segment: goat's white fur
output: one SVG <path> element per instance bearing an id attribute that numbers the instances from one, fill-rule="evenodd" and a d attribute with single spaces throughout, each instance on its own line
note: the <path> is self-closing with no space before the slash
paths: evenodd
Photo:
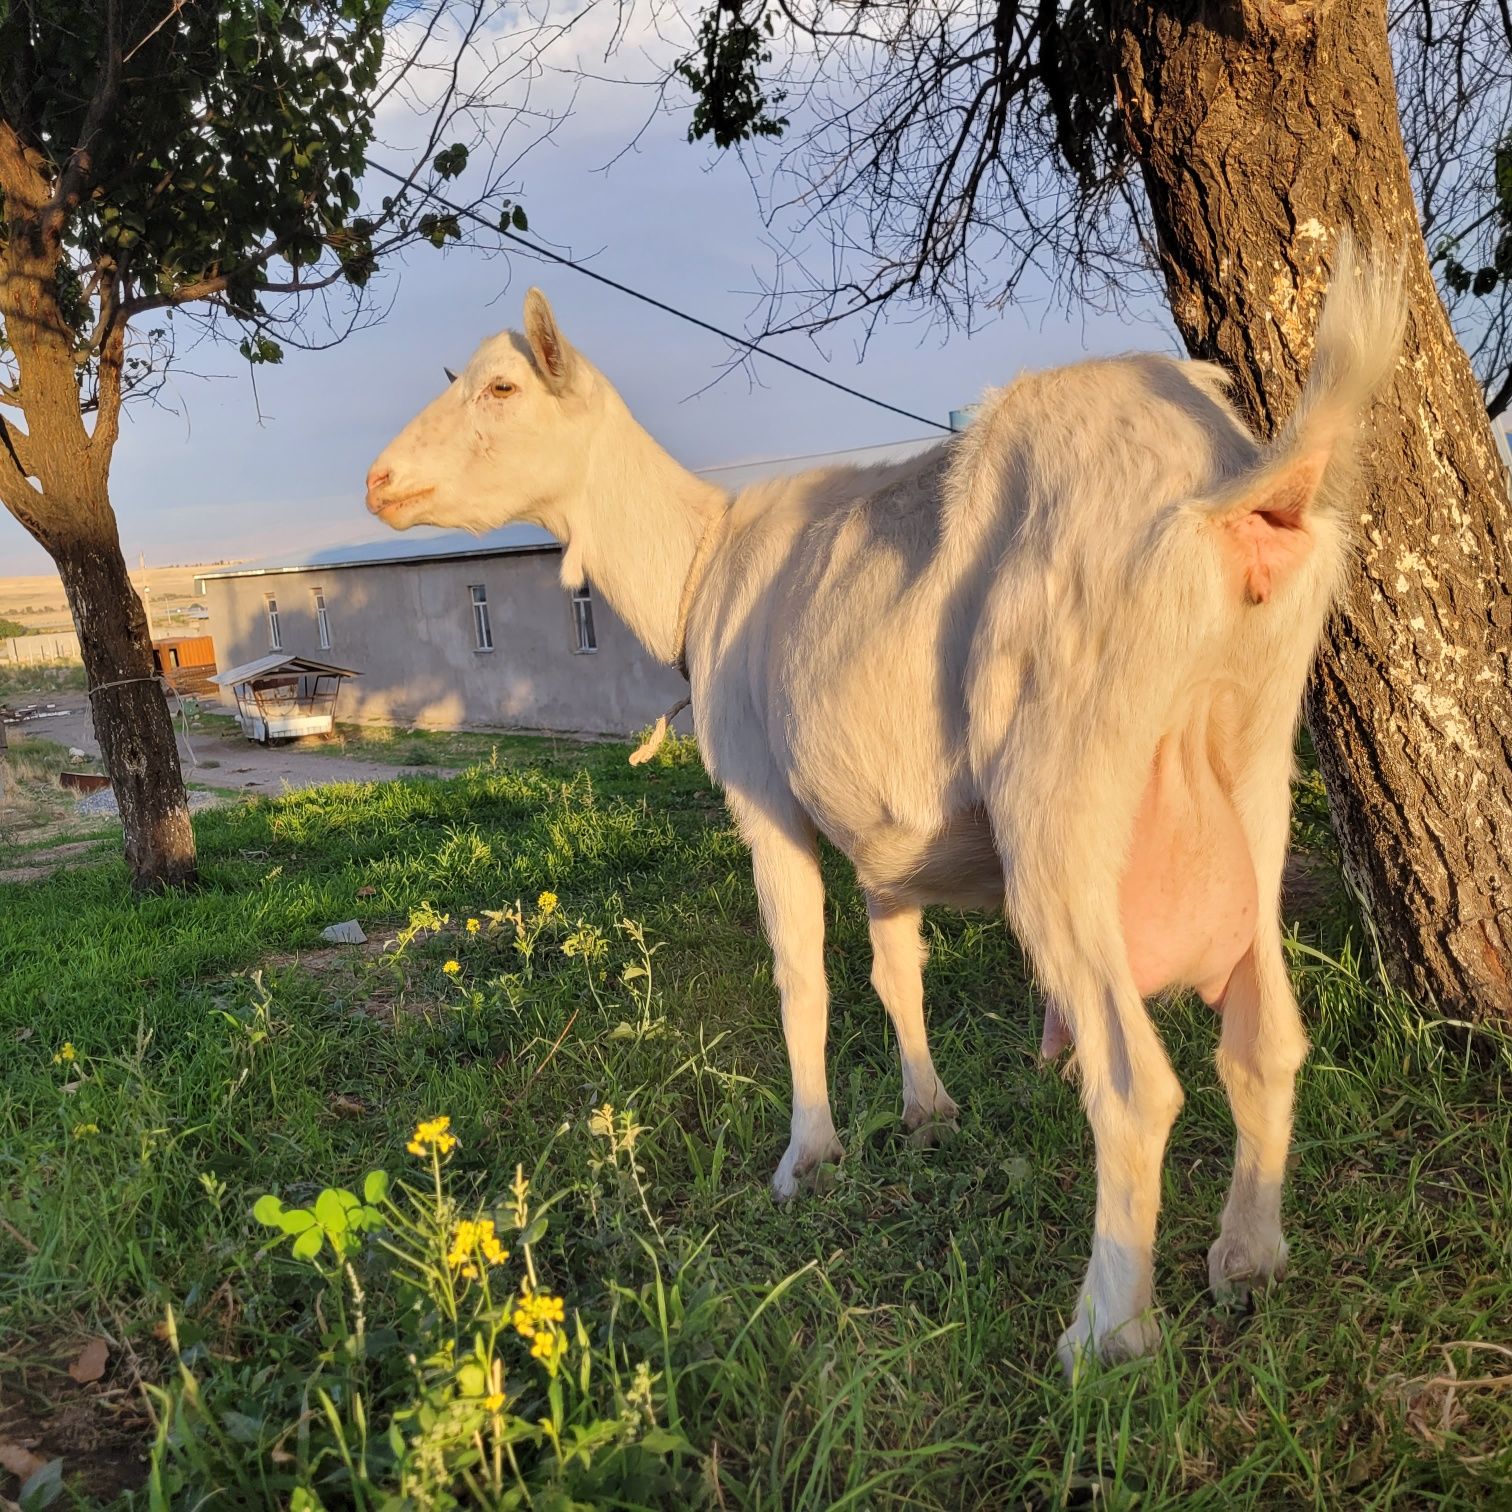
<path id="1" fill-rule="evenodd" d="M 793 1079 L 792 1135 L 773 1182 L 784 1199 L 821 1163 L 841 1158 L 827 1087 L 823 896 L 815 838 L 822 832 L 853 861 L 868 902 L 876 989 L 898 1033 L 907 1125 L 927 1133 L 957 1116 L 930 1058 L 923 1017 L 920 909 L 925 903 L 1004 907 L 1047 995 L 1045 1052 L 1074 1041 L 1083 1101 L 1097 1141 L 1097 1202 L 1090 1269 L 1060 1352 L 1069 1369 L 1088 1344 L 1106 1356 L 1153 1348 L 1151 1268 L 1164 1144 L 1183 1097 L 1137 987 L 1119 899 L 1143 802 L 1196 858 L 1249 855 L 1259 907 L 1247 910 L 1248 878 L 1233 882 L 1238 944 L 1199 943 L 1220 969 L 1206 992 L 1224 1007 L 1218 1062 L 1239 1131 L 1235 1175 L 1209 1265 L 1215 1289 L 1266 1282 L 1285 1267 L 1279 1208 L 1296 1073 L 1308 1046 L 1283 961 L 1278 899 L 1288 835 L 1290 758 L 1304 681 L 1346 562 L 1348 466 L 1357 417 L 1395 362 L 1404 315 L 1400 274 L 1357 259 L 1342 236 L 1307 389 L 1281 437 L 1261 449 L 1226 400 L 1220 369 L 1145 355 L 1030 375 L 986 396 L 968 432 L 904 463 L 806 472 L 726 496 L 674 462 L 637 424 L 606 378 L 563 341 L 544 299 L 531 291 L 524 338 L 508 333 L 484 343 L 460 378 L 388 446 L 369 476 L 369 507 L 400 529 L 421 521 L 479 529 L 530 518 L 565 541 L 564 581 L 591 580 L 655 655 L 675 660 L 687 584 L 686 653 L 699 746 L 751 850 L 761 916 L 771 944 Z M 1240 850 L 1204 841 L 1205 814 L 1236 816 Z M 1171 979 L 1157 930 L 1147 991 Z M 1211 876 L 1215 897 L 1234 879 Z"/>

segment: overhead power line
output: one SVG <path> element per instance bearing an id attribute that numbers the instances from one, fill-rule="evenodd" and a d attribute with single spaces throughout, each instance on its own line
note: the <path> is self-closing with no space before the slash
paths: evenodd
<path id="1" fill-rule="evenodd" d="M 533 255 L 558 263 L 617 291 L 830 387 L 869 404 L 945 432 L 952 430 L 949 425 L 917 414 L 863 392 L 768 349 L 746 337 L 735 334 L 638 290 L 494 223 L 475 210 L 454 204 L 434 191 L 412 183 L 408 178 L 380 163 L 369 161 L 369 167 L 414 191 L 457 216 L 471 220 L 527 250 Z"/>

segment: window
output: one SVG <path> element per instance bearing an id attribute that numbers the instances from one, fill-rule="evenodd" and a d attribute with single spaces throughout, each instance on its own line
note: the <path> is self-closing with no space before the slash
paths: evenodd
<path id="1" fill-rule="evenodd" d="M 494 650 L 486 588 L 485 584 L 476 584 L 469 587 L 474 626 L 475 650 L 479 652 L 486 652 Z"/>
<path id="2" fill-rule="evenodd" d="M 320 649 L 331 649 L 330 627 L 325 597 L 322 589 L 316 587 L 313 591 L 313 602 L 318 634 L 318 641 Z"/>
<path id="3" fill-rule="evenodd" d="M 585 584 L 572 592 L 571 598 L 576 639 L 576 653 L 585 653 L 597 651 L 590 585 Z"/>
<path id="4" fill-rule="evenodd" d="M 272 595 L 266 595 L 266 608 L 269 636 L 270 650 L 283 650 L 279 613 L 276 597 Z"/>

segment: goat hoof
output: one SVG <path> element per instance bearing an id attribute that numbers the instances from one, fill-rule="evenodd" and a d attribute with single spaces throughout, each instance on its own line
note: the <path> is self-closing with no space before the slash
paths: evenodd
<path id="1" fill-rule="evenodd" d="M 1265 1238 L 1240 1233 L 1229 1235 L 1221 1234 L 1210 1248 L 1208 1260 L 1210 1290 L 1217 1303 L 1243 1311 L 1252 1310 L 1256 1293 L 1263 1292 L 1285 1277 L 1288 1252 L 1286 1242 L 1278 1232 Z"/>
<path id="2" fill-rule="evenodd" d="M 837 1137 L 831 1136 L 827 1141 L 804 1150 L 790 1144 L 772 1180 L 772 1187 L 775 1199 L 783 1203 L 792 1200 L 804 1186 L 820 1195 L 833 1187 L 835 1178 L 834 1168 L 844 1159 L 844 1149 Z"/>
<path id="3" fill-rule="evenodd" d="M 946 1142 L 950 1136 L 959 1132 L 959 1123 L 954 1119 L 933 1117 L 909 1127 L 905 1120 L 909 1142 L 919 1148 L 935 1148 Z"/>
<path id="4" fill-rule="evenodd" d="M 904 1128 L 913 1144 L 927 1149 L 942 1144 L 948 1135 L 959 1132 L 959 1107 L 941 1088 L 937 1088 L 933 1102 L 929 1105 L 917 1102 L 905 1103 L 902 1121 Z"/>
<path id="5" fill-rule="evenodd" d="M 1158 1350 L 1162 1335 L 1160 1323 L 1152 1311 L 1147 1311 L 1113 1328 L 1095 1328 L 1090 1317 L 1083 1311 L 1079 1311 L 1077 1318 L 1058 1341 L 1057 1354 L 1068 1381 L 1074 1384 L 1092 1359 L 1110 1365 L 1150 1356 Z"/>

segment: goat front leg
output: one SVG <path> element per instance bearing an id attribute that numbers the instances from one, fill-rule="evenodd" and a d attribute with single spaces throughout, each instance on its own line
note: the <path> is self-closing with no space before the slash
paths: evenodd
<path id="1" fill-rule="evenodd" d="M 872 983 L 892 1022 L 898 1042 L 902 1071 L 904 1100 L 903 1125 L 918 1144 L 936 1144 L 945 1130 L 955 1130 L 959 1109 L 937 1076 L 928 1045 L 924 1013 L 922 968 L 928 953 L 919 934 L 922 916 L 919 908 L 888 904 L 869 895 L 867 901 L 870 935 L 873 953 Z"/>
<path id="2" fill-rule="evenodd" d="M 823 963 L 824 899 L 815 834 L 807 821 L 794 815 L 786 824 L 748 814 L 742 828 L 750 848 L 761 916 L 771 949 L 793 1084 L 793 1105 L 790 1143 L 773 1178 L 774 1194 L 782 1202 L 792 1198 L 805 1178 L 812 1177 L 823 1163 L 840 1161 L 844 1152 L 835 1132 L 828 1092 L 825 1057 L 829 1003 Z"/>

